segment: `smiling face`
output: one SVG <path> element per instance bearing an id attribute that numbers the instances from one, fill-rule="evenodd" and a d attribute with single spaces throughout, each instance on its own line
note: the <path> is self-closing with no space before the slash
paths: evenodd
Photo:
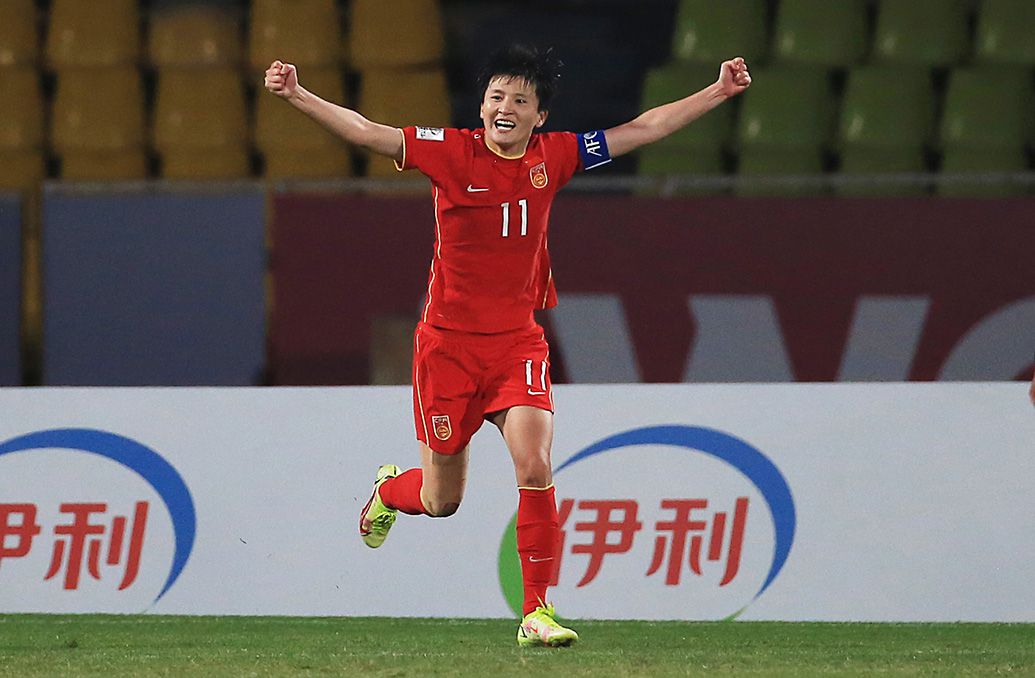
<path id="1" fill-rule="evenodd" d="M 522 78 L 501 76 L 491 79 L 484 94 L 480 109 L 480 115 L 486 131 L 486 142 L 491 150 L 505 157 L 520 157 L 524 153 L 533 130 L 543 125 L 547 117 L 547 111 L 539 111 L 539 100 L 534 88 Z"/>

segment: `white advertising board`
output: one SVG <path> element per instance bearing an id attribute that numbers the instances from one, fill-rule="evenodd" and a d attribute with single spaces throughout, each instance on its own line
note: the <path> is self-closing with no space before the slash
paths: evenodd
<path id="1" fill-rule="evenodd" d="M 553 599 L 568 618 L 1035 621 L 1035 593 L 1028 564 L 1035 561 L 1035 415 L 1021 383 L 977 384 L 867 384 L 559 386 L 553 458 L 564 541 Z M 474 438 L 467 496 L 458 514 L 447 519 L 401 516 L 383 548 L 368 550 L 356 536 L 356 522 L 378 464 L 392 462 L 405 467 L 418 462 L 407 387 L 355 387 L 298 389 L 0 389 L 0 612 L 147 612 L 171 614 L 369 615 L 502 617 L 510 615 L 521 585 L 509 530 L 518 499 L 510 459 L 495 429 L 488 425 Z"/>

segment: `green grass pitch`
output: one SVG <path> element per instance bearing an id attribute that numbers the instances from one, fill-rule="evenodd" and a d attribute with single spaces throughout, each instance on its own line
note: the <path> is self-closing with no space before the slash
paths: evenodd
<path id="1" fill-rule="evenodd" d="M 572 621 L 582 640 L 572 648 L 519 650 L 515 642 L 516 621 L 507 620 L 376 618 L 337 618 L 0 615 L 0 676 L 293 676 L 324 675 L 428 678 L 432 676 L 507 677 L 749 675 L 774 676 L 845 675 L 1035 675 L 1035 624 L 915 624 L 724 622 L 720 623 Z"/>

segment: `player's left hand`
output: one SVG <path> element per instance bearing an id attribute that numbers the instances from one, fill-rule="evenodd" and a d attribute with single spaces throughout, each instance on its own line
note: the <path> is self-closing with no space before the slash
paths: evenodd
<path id="1" fill-rule="evenodd" d="M 1035 405 L 1035 376 L 1033 376 L 1032 383 L 1029 390 L 1029 395 L 1033 405 Z"/>
<path id="2" fill-rule="evenodd" d="M 721 63 L 719 77 L 717 81 L 725 95 L 729 97 L 735 96 L 748 88 L 751 83 L 751 79 L 746 62 L 741 56 Z"/>

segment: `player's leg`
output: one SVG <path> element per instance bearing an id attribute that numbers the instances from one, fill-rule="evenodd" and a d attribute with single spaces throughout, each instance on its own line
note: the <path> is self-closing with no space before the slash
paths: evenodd
<path id="1" fill-rule="evenodd" d="M 474 398 L 477 388 L 469 375 L 463 348 L 454 341 L 444 340 L 441 333 L 422 325 L 415 332 L 413 404 L 416 433 L 421 449 L 421 466 L 403 472 L 395 465 L 384 465 L 379 470 L 371 498 L 361 513 L 359 531 L 365 543 L 375 549 L 383 543 L 398 513 L 444 517 L 456 512 L 462 499 L 466 481 L 469 440 L 482 424 L 482 407 Z"/>
<path id="2" fill-rule="evenodd" d="M 575 632 L 555 622 L 553 607 L 547 603 L 547 590 L 556 570 L 560 536 L 550 455 L 553 432 L 553 414 L 548 410 L 526 405 L 512 407 L 493 415 L 493 421 L 501 430 L 513 460 L 519 495 L 516 526 L 517 548 L 521 565 L 524 593 L 522 622 L 518 630 L 518 642 L 522 645 L 568 645 L 579 638 Z"/>

